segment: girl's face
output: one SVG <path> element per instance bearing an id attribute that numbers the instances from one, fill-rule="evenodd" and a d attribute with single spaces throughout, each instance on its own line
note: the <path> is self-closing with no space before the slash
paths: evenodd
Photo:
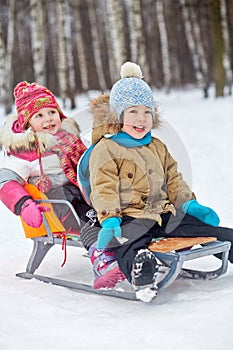
<path id="1" fill-rule="evenodd" d="M 57 109 L 53 108 L 42 108 L 30 118 L 29 123 L 35 132 L 43 132 L 55 135 L 60 129 L 61 127 L 61 120 L 60 115 Z"/>
<path id="2" fill-rule="evenodd" d="M 152 129 L 153 123 L 153 119 L 152 114 L 150 108 L 149 108 L 145 106 L 134 106 L 128 108 L 124 111 L 123 120 L 123 126 L 122 131 L 126 132 L 128 134 L 132 137 L 136 139 L 141 139 Z"/>

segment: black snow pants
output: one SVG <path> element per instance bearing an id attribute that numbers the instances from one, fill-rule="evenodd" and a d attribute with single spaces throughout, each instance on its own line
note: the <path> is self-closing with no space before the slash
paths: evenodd
<path id="1" fill-rule="evenodd" d="M 123 218 L 122 226 L 122 236 L 129 238 L 128 242 L 127 242 L 122 245 L 113 247 L 117 261 L 121 270 L 129 281 L 131 281 L 131 273 L 133 261 L 138 250 L 143 248 L 147 248 L 152 239 L 152 238 L 165 237 L 187 237 L 210 236 L 215 237 L 220 241 L 230 241 L 232 244 L 229 254 L 229 261 L 233 263 L 233 229 L 218 226 L 217 228 L 206 224 L 194 217 L 187 214 L 185 215 L 181 210 L 177 210 L 176 217 L 170 213 L 162 214 L 162 225 L 160 226 L 152 220 L 144 219 L 137 219 L 127 216 Z M 134 237 L 134 240 L 132 240 L 128 237 Z"/>

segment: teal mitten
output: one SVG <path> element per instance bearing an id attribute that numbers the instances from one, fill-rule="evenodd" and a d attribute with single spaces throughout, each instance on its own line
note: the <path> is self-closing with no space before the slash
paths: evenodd
<path id="1" fill-rule="evenodd" d="M 106 247 L 113 237 L 117 237 L 117 238 L 121 237 L 121 229 L 120 225 L 122 220 L 118 217 L 112 217 L 103 221 L 101 225 L 102 227 L 103 228 L 99 231 L 96 249 L 103 249 Z"/>
<path id="2" fill-rule="evenodd" d="M 214 226 L 218 226 L 220 220 L 218 216 L 214 210 L 208 207 L 199 204 L 196 200 L 192 199 L 182 204 L 181 208 L 183 212 L 195 217 L 201 221 L 207 224 Z"/>

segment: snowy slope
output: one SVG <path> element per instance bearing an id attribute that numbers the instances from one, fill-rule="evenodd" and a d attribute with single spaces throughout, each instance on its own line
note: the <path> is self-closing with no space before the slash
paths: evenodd
<path id="1" fill-rule="evenodd" d="M 0 350 L 48 350 L 121 349 L 134 350 L 151 348 L 159 350 L 172 349 L 200 350 L 211 349 L 231 350 L 233 341 L 232 325 L 233 321 L 233 265 L 229 264 L 228 273 L 216 280 L 208 281 L 177 280 L 169 287 L 160 293 L 156 300 L 149 304 L 128 301 L 83 293 L 34 281 L 27 281 L 16 278 L 14 273 L 24 271 L 33 243 L 25 238 L 18 218 L 12 214 L 0 202 Z M 229 97 L 216 100 L 212 98 L 203 101 L 200 90 L 174 92 L 168 95 L 154 91 L 163 118 L 160 129 L 155 133 L 167 142 L 171 151 L 180 162 L 180 168 L 195 192 L 200 203 L 212 206 L 218 213 L 221 219 L 221 225 L 233 227 L 232 209 L 233 169 L 233 141 L 232 137 L 233 123 L 233 99 Z M 92 276 L 89 262 L 87 258 L 82 257 L 83 249 L 69 248 L 67 262 L 64 267 L 60 268 L 63 258 L 61 247 L 53 247 L 38 272 L 73 279 L 78 278 L 86 282 L 91 281 Z M 79 100 L 79 111 L 66 111 L 66 114 L 76 116 L 88 141 L 90 133 L 85 133 L 91 126 L 91 117 L 87 110 L 87 101 L 82 96 Z M 210 257 L 195 261 L 195 265 L 208 269 L 218 263 L 217 259 Z"/>

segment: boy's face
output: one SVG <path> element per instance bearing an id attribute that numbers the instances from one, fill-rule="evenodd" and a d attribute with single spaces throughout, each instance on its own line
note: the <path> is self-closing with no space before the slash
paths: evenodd
<path id="1" fill-rule="evenodd" d="M 128 134 L 132 137 L 136 139 L 142 139 L 151 129 L 153 125 L 153 119 L 152 114 L 150 108 L 149 108 L 145 106 L 134 106 L 128 108 L 124 111 L 123 120 L 123 126 L 122 131 L 126 132 Z"/>
<path id="2" fill-rule="evenodd" d="M 57 109 L 53 108 L 42 108 L 30 118 L 29 123 L 35 132 L 42 132 L 49 133 L 54 135 L 60 130 L 61 126 L 61 120 L 60 115 Z"/>

